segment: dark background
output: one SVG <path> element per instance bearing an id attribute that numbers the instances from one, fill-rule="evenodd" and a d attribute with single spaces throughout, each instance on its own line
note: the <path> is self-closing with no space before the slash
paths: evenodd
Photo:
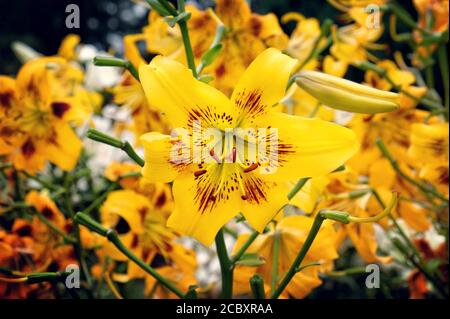
<path id="1" fill-rule="evenodd" d="M 97 47 L 104 50 L 112 49 L 116 52 L 121 53 L 121 35 L 139 32 L 146 23 L 147 15 L 143 7 L 136 9 L 136 4 L 129 0 L 0 0 L 0 74 L 14 75 L 21 65 L 10 48 L 12 41 L 22 41 L 45 55 L 51 55 L 56 53 L 62 39 L 69 33 L 76 33 L 80 35 L 83 43 L 88 44 L 93 44 Z M 315 17 L 322 21 L 327 17 L 337 21 L 340 13 L 324 0 L 252 0 L 251 4 L 253 11 L 260 13 L 274 12 L 279 16 L 290 11 L 300 12 L 307 17 Z M 80 29 L 68 29 L 65 25 L 65 20 L 68 14 L 65 10 L 66 6 L 71 3 L 77 4 L 80 9 Z M 212 0 L 197 0 L 200 7 L 209 6 L 215 2 Z M 293 29 L 293 23 L 283 27 L 289 32 Z M 406 6 L 411 10 L 411 1 L 401 1 L 407 3 Z"/>

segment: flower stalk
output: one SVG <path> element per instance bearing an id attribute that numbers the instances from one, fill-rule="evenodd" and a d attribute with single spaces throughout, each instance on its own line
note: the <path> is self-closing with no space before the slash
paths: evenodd
<path id="1" fill-rule="evenodd" d="M 104 227 L 99 223 L 84 213 L 78 212 L 75 216 L 75 222 L 84 226 L 91 230 L 106 238 L 120 251 L 132 261 L 153 277 L 160 283 L 180 298 L 184 298 L 185 294 L 165 278 L 159 274 L 156 270 L 143 261 L 131 252 L 120 240 L 116 231 L 112 229 L 108 229 Z"/>
<path id="2" fill-rule="evenodd" d="M 220 229 L 215 238 L 215 242 L 217 253 L 219 259 L 221 271 L 222 283 L 222 290 L 221 297 L 227 299 L 232 298 L 233 280 L 233 273 L 232 264 L 227 252 L 222 228 Z"/>
<path id="3" fill-rule="evenodd" d="M 255 299 L 266 299 L 266 297 L 264 287 L 264 281 L 262 277 L 258 274 L 254 274 L 250 279 L 249 281 L 252 293 Z"/>
<path id="4" fill-rule="evenodd" d="M 417 181 L 409 176 L 405 173 L 403 171 L 400 167 L 398 163 L 393 157 L 381 139 L 377 137 L 376 144 L 383 155 L 390 163 L 393 169 L 404 179 L 410 183 L 414 185 L 426 194 L 430 194 L 435 197 L 448 204 L 448 199 L 443 195 L 436 190 L 419 181 Z"/>
<path id="5" fill-rule="evenodd" d="M 89 129 L 88 134 L 87 132 L 87 137 L 98 142 L 106 144 L 122 150 L 134 161 L 140 166 L 144 166 L 144 161 L 136 152 L 128 141 L 121 141 L 117 139 L 99 131 L 94 129 Z"/>
<path id="6" fill-rule="evenodd" d="M 93 64 L 97 66 L 102 66 L 121 67 L 127 69 L 135 79 L 139 81 L 139 74 L 137 70 L 130 61 L 123 59 L 113 57 L 95 56 L 93 60 Z"/>

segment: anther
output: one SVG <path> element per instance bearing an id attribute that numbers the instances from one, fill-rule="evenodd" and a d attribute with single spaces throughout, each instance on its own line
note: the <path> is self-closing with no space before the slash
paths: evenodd
<path id="1" fill-rule="evenodd" d="M 198 170 L 194 172 L 194 176 L 197 177 L 198 177 L 206 173 L 208 171 L 205 169 L 200 169 L 202 170 Z"/>
<path id="2" fill-rule="evenodd" d="M 257 167 L 258 169 L 258 164 L 256 163 L 252 163 L 252 164 L 244 169 L 244 173 L 247 173 L 252 171 L 256 169 Z"/>

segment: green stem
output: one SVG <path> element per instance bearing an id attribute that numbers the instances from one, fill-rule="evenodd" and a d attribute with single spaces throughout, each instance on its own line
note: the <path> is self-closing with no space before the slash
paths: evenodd
<path id="1" fill-rule="evenodd" d="M 31 211 L 32 211 L 31 215 L 35 216 L 43 223 L 53 231 L 57 234 L 61 236 L 67 243 L 72 243 L 72 244 L 76 243 L 76 239 L 71 236 L 67 235 L 64 231 L 59 228 L 53 223 L 46 218 L 45 217 L 45 216 L 35 210 L 34 207 L 29 206 Z"/>
<path id="2" fill-rule="evenodd" d="M 291 191 L 287 194 L 288 200 L 291 200 L 303 187 L 310 178 L 308 176 L 307 178 L 303 178 L 298 180 L 298 181 Z"/>
<path id="3" fill-rule="evenodd" d="M 270 299 L 277 299 L 281 294 L 286 287 L 297 272 L 297 270 L 301 264 L 313 242 L 319 231 L 322 224 L 325 219 L 319 212 L 315 218 L 313 224 L 309 233 L 301 249 L 296 258 L 282 280 L 279 285 L 271 296 Z"/>
<path id="4" fill-rule="evenodd" d="M 273 293 L 277 284 L 278 280 L 278 264 L 279 260 L 280 240 L 280 233 L 276 231 L 274 233 L 273 248 L 272 269 L 271 274 L 271 288 L 270 292 Z"/>
<path id="5" fill-rule="evenodd" d="M 427 66 L 425 70 L 426 79 L 427 87 L 431 89 L 433 89 L 435 85 L 434 82 L 434 73 L 433 69 L 434 65 L 432 64 L 431 64 Z"/>
<path id="6" fill-rule="evenodd" d="M 121 67 L 126 68 L 131 74 L 135 79 L 139 81 L 139 74 L 137 70 L 130 61 L 123 59 L 113 57 L 109 57 L 95 56 L 93 60 L 93 64 L 97 66 L 104 66 Z"/>
<path id="7" fill-rule="evenodd" d="M 75 215 L 75 220 L 76 222 L 85 226 L 91 230 L 97 233 L 106 238 L 120 251 L 132 261 L 153 277 L 164 286 L 180 298 L 182 298 L 186 295 L 165 278 L 159 274 L 156 270 L 143 261 L 135 255 L 123 244 L 119 238 L 118 234 L 112 229 L 107 229 L 93 219 L 89 216 L 81 212 L 80 212 Z"/>
<path id="8" fill-rule="evenodd" d="M 221 297 L 228 299 L 232 297 L 233 281 L 233 273 L 230 260 L 227 252 L 224 239 L 223 231 L 224 230 L 220 229 L 215 238 L 216 249 L 220 264 L 221 269 L 222 283 L 222 292 Z"/>
<path id="9" fill-rule="evenodd" d="M 323 23 L 321 27 L 321 32 L 315 41 L 313 47 L 308 55 L 302 63 L 297 67 L 293 73 L 293 76 L 290 77 L 288 81 L 286 91 L 290 88 L 295 81 L 296 77 L 296 73 L 302 70 L 311 60 L 316 58 L 322 52 L 332 43 L 332 39 L 328 38 L 326 43 L 323 47 L 319 47 L 321 41 L 326 37 L 327 37 L 330 32 L 333 21 L 327 18 Z"/>
<path id="10" fill-rule="evenodd" d="M 330 32 L 332 24 L 333 26 L 333 21 L 330 19 L 326 19 L 323 23 L 321 27 L 321 31 L 318 37 L 315 41 L 311 50 L 309 54 L 296 70 L 295 72 L 297 72 L 303 69 L 311 60 L 315 58 L 328 46 L 328 45 L 332 43 L 328 40 L 327 45 L 323 46 L 324 47 L 319 48 L 320 43 Z"/>
<path id="11" fill-rule="evenodd" d="M 423 265 L 423 264 L 417 261 L 413 258 L 409 258 L 409 259 L 412 263 L 420 272 L 424 274 L 424 275 L 431 284 L 436 288 L 436 292 L 438 293 L 441 298 L 447 298 L 448 294 L 448 293 L 445 288 Z M 404 246 L 402 242 L 397 238 L 394 238 L 393 241 L 394 244 L 397 249 L 402 252 L 402 254 L 408 257 L 408 248 Z"/>
<path id="12" fill-rule="evenodd" d="M 264 281 L 262 277 L 258 274 L 254 274 L 251 278 L 249 282 L 250 282 L 250 286 L 252 291 L 252 293 L 255 299 L 266 299 L 264 287 Z"/>
<path id="13" fill-rule="evenodd" d="M 97 130 L 93 129 L 89 129 L 87 133 L 87 137 L 93 140 L 118 148 L 122 150 L 133 160 L 140 166 L 144 166 L 145 162 L 135 151 L 131 145 L 128 141 L 121 141 L 115 138 Z"/>
<path id="14" fill-rule="evenodd" d="M 42 186 L 50 190 L 56 191 L 60 191 L 62 188 L 62 187 L 55 185 L 40 178 L 36 176 L 32 175 L 25 171 L 19 171 L 28 178 L 33 180 L 40 184 Z"/>
<path id="15" fill-rule="evenodd" d="M 75 221 L 75 214 L 73 208 L 71 195 L 72 177 L 68 174 L 66 174 L 64 182 L 64 187 L 66 191 L 64 194 L 64 198 L 66 206 L 67 212 L 72 220 L 74 221 L 74 227 L 75 241 L 73 245 L 80 267 L 81 271 L 85 278 L 88 285 L 88 287 L 92 287 L 92 279 L 90 275 L 89 268 L 86 263 L 85 257 L 86 257 L 82 244 L 79 226 Z"/>
<path id="16" fill-rule="evenodd" d="M 106 190 L 103 194 L 98 197 L 87 207 L 82 211 L 86 214 L 89 214 L 95 209 L 102 204 L 102 203 L 109 194 L 110 193 L 118 186 L 118 182 L 113 182 Z"/>
<path id="17" fill-rule="evenodd" d="M 414 185 L 420 189 L 420 190 L 426 194 L 430 194 L 439 199 L 447 203 L 448 203 L 448 199 L 443 195 L 434 189 L 427 186 L 427 185 L 415 180 L 402 171 L 397 161 L 393 157 L 390 153 L 385 145 L 379 137 L 376 141 L 376 145 L 380 150 L 384 157 L 386 157 L 395 171 L 403 178 L 410 183 Z"/>
<path id="18" fill-rule="evenodd" d="M 232 268 L 235 264 L 242 256 L 254 241 L 257 237 L 258 237 L 259 233 L 258 231 L 253 231 L 247 240 L 240 248 L 236 254 L 231 258 L 231 262 L 232 266 Z"/>
<path id="19" fill-rule="evenodd" d="M 439 103 L 435 102 L 435 101 L 425 97 L 419 98 L 416 97 L 396 84 L 388 75 L 386 70 L 368 61 L 364 61 L 364 62 L 352 64 L 357 68 L 364 71 L 368 71 L 369 70 L 374 72 L 380 76 L 387 80 L 394 90 L 401 93 L 410 98 L 416 102 L 421 104 L 427 107 L 431 110 L 441 109 L 444 107 Z"/>
<path id="20" fill-rule="evenodd" d="M 178 23 L 181 33 L 184 46 L 188 66 L 191 70 L 193 74 L 194 77 L 197 78 L 197 73 L 195 63 L 194 56 L 190 40 L 186 19 L 181 19 Z M 178 14 L 181 14 L 185 12 L 184 0 L 178 0 Z"/>
<path id="21" fill-rule="evenodd" d="M 417 257 L 420 262 L 422 262 L 422 257 L 416 247 L 410 240 L 409 238 L 400 226 L 394 217 L 390 214 L 389 213 L 389 217 L 399 234 L 408 245 L 412 251 L 415 257 Z M 378 192 L 374 189 L 372 189 L 372 193 L 374 197 L 382 209 L 386 209 L 386 206 L 384 202 Z"/>
<path id="22" fill-rule="evenodd" d="M 441 44 L 439 48 L 437 53 L 443 85 L 444 87 L 444 101 L 445 109 L 446 111 L 445 116 L 448 122 L 449 116 L 449 102 L 450 98 L 449 91 L 449 70 L 447 53 L 447 49 L 445 44 Z"/>
<path id="23" fill-rule="evenodd" d="M 392 1 L 387 4 L 388 9 L 394 14 L 398 17 L 398 19 L 411 29 L 418 30 L 426 34 L 427 34 L 431 33 L 429 31 L 419 27 L 416 22 L 406 10 L 400 5 L 394 1 Z"/>

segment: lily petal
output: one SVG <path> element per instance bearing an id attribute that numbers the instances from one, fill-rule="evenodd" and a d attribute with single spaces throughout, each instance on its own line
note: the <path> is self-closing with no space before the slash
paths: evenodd
<path id="1" fill-rule="evenodd" d="M 322 176 L 332 171 L 340 166 L 356 152 L 358 148 L 358 143 L 355 133 L 351 130 L 333 123 L 324 121 L 316 118 L 306 118 L 284 114 L 277 112 L 272 112 L 266 116 L 255 121 L 256 127 L 269 127 L 278 131 L 278 146 L 271 150 L 270 154 L 278 156 L 277 160 L 268 163 L 265 170 L 269 170 L 265 178 L 279 181 L 283 180 L 287 181 L 305 177 L 315 177 Z M 273 170 L 269 173 L 271 167 Z"/>
<path id="2" fill-rule="evenodd" d="M 139 75 L 141 83 L 149 103 L 162 113 L 166 115 L 167 120 L 171 123 L 173 128 L 192 128 L 194 120 L 201 121 L 203 126 L 212 126 L 220 128 L 233 127 L 236 116 L 236 111 L 227 97 L 222 93 L 216 89 L 194 78 L 191 71 L 180 63 L 161 56 L 157 56 L 151 61 L 149 65 L 141 65 L 139 69 Z"/>
<path id="3" fill-rule="evenodd" d="M 238 82 L 233 92 L 231 99 L 235 104 L 243 116 L 247 118 L 255 118 L 269 111 L 271 107 L 277 103 L 285 94 L 286 86 L 290 75 L 298 60 L 293 59 L 274 48 L 269 48 L 264 51 L 252 62 Z"/>
<path id="4" fill-rule="evenodd" d="M 173 192 L 176 199 L 176 206 L 174 211 L 168 219 L 167 226 L 172 228 L 185 235 L 192 236 L 208 247 L 212 242 L 219 229 L 240 211 L 242 202 L 240 190 L 236 187 L 231 188 L 229 181 L 231 181 L 235 170 L 233 164 L 224 164 L 223 167 L 214 167 L 209 171 L 199 176 L 192 171 L 185 171 L 178 176 L 173 185 Z M 223 185 L 220 181 L 224 181 Z"/>

